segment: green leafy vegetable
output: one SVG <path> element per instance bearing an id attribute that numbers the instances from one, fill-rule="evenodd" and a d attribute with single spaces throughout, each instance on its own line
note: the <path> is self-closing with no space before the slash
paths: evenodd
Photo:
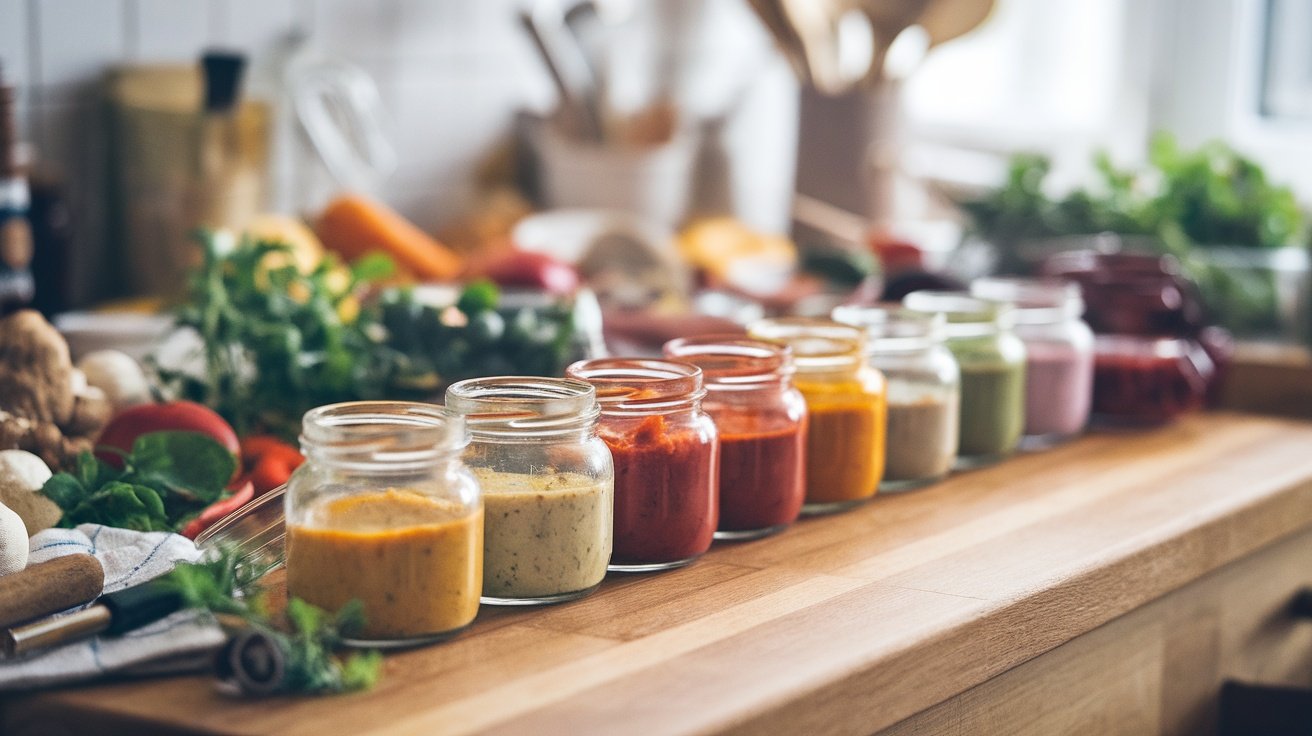
<path id="1" fill-rule="evenodd" d="M 500 291 L 488 280 L 467 284 L 453 306 L 422 305 L 408 289 L 384 289 L 380 281 L 393 273 L 391 261 L 382 255 L 365 256 L 346 268 L 329 257 L 309 273 L 300 272 L 286 256 L 287 247 L 276 243 L 248 241 L 227 250 L 213 234 L 202 234 L 204 260 L 192 279 L 188 303 L 178 312 L 178 325 L 195 329 L 202 341 L 204 372 L 198 376 L 156 365 L 169 393 L 212 406 L 242 434 L 258 432 L 295 437 L 304 412 L 317 406 L 344 401 L 407 397 L 428 399 L 451 382 L 470 377 L 504 374 L 557 375 L 577 354 L 572 309 L 556 301 L 542 308 L 509 309 L 502 305 Z"/>
<path id="2" fill-rule="evenodd" d="M 286 670 L 277 690 L 284 693 L 317 694 L 345 692 L 366 689 L 375 685 L 381 673 L 382 657 L 378 651 L 354 652 L 343 658 L 333 654 L 342 645 L 342 638 L 364 625 L 363 605 L 354 599 L 334 615 L 295 597 L 288 601 L 286 616 L 289 631 L 282 631 L 268 613 L 261 581 L 268 568 L 253 562 L 238 550 L 231 548 L 221 550 L 199 563 L 181 564 L 157 583 L 177 591 L 188 606 L 239 619 L 243 625 L 257 629 L 277 646 L 286 663 Z"/>
<path id="3" fill-rule="evenodd" d="M 225 486 L 236 469 L 236 460 L 220 443 L 202 434 L 190 432 L 154 432 L 141 435 L 134 444 L 133 451 L 124 457 L 122 469 L 116 468 L 86 452 L 78 456 L 73 473 L 63 472 L 53 475 L 40 491 L 64 511 L 59 526 L 70 527 L 83 523 L 94 523 L 143 531 L 172 531 L 178 529 L 206 506 L 226 494 Z"/>
<path id="4" fill-rule="evenodd" d="M 349 270 L 330 257 L 305 274 L 287 256 L 291 249 L 279 243 L 244 240 L 237 248 L 225 249 L 212 232 L 200 235 L 204 254 L 200 269 L 193 275 L 188 303 L 178 312 L 178 325 L 195 329 L 203 342 L 205 372 L 202 376 L 160 368 L 161 377 L 176 393 L 214 408 L 242 434 L 261 431 L 295 437 L 302 414 L 314 406 L 341 401 L 382 397 L 394 362 L 371 318 L 359 306 L 366 290 L 393 271 L 389 260 L 382 256 L 364 258 Z"/>
<path id="5" fill-rule="evenodd" d="M 1024 249 L 1049 239 L 1109 232 L 1132 237 L 1133 249 L 1153 248 L 1179 257 L 1186 272 L 1198 284 L 1205 303 L 1222 323 L 1240 334 L 1268 334 L 1281 330 L 1282 287 L 1275 272 L 1263 265 L 1260 251 L 1307 243 L 1306 219 L 1290 189 L 1270 183 L 1260 166 L 1220 142 L 1211 142 L 1193 150 L 1182 149 L 1171 135 L 1159 134 L 1151 141 L 1147 166 L 1137 169 L 1119 169 L 1104 151 L 1094 156 L 1095 177 L 1090 186 L 1053 198 L 1045 189 L 1051 165 L 1046 157 L 1034 154 L 1015 155 L 1004 184 L 984 198 L 958 203 L 971 215 L 976 229 L 998 248 L 1002 272 L 1026 272 L 1044 249 L 1027 254 Z M 1232 246 L 1253 251 L 1247 264 L 1224 263 L 1206 246 Z"/>

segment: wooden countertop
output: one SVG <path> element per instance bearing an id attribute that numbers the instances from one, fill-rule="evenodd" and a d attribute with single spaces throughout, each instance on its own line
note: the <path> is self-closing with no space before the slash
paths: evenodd
<path id="1" fill-rule="evenodd" d="M 90 721 L 101 729 L 161 733 L 174 729 L 213 732 L 299 734 L 374 733 L 617 733 L 640 726 L 643 733 L 761 732 L 870 733 L 955 695 L 1285 536 L 1312 527 L 1312 423 L 1228 414 L 1192 417 L 1173 427 L 1141 434 L 1095 435 L 1049 452 L 1027 455 L 913 493 L 886 496 L 848 514 L 803 521 L 782 535 L 757 542 L 720 545 L 690 568 L 660 575 L 613 576 L 589 599 L 548 609 L 512 611 L 485 608 L 472 630 L 452 642 L 388 657 L 382 682 L 373 692 L 339 697 L 242 701 L 223 698 L 204 678 L 188 677 L 76 688 L 12 698 L 0 711 L 0 731 L 53 733 L 57 724 Z"/>

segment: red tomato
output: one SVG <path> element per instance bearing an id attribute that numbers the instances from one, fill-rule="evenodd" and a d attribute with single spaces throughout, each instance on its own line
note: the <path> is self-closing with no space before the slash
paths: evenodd
<path id="1" fill-rule="evenodd" d="M 246 481 L 241 487 L 228 497 L 215 502 L 201 511 L 201 513 L 181 530 L 180 534 L 190 539 L 194 539 L 207 528 L 243 506 L 254 498 L 254 487 L 250 481 Z"/>
<path id="2" fill-rule="evenodd" d="M 115 448 L 125 453 L 130 452 L 137 437 L 148 433 L 160 431 L 188 431 L 200 433 L 214 439 L 236 456 L 241 452 L 236 432 L 223 418 L 209 408 L 197 403 L 186 401 L 176 401 L 162 404 L 147 404 L 127 408 L 115 415 L 105 427 L 96 442 L 97 447 Z M 122 467 L 122 459 L 116 453 L 97 451 L 96 456 L 114 467 Z"/>
<path id="3" fill-rule="evenodd" d="M 923 254 L 921 248 L 915 244 L 883 233 L 872 233 L 869 238 L 869 246 L 879 259 L 885 273 L 890 274 L 908 270 L 918 270 L 923 269 Z"/>
<path id="4" fill-rule="evenodd" d="M 541 289 L 549 293 L 565 295 L 575 293 L 581 282 L 576 270 L 568 264 L 542 253 L 509 250 L 494 255 L 487 261 L 474 267 L 469 275 L 485 277 L 502 287 L 529 287 Z"/>
<path id="5" fill-rule="evenodd" d="M 304 462 L 303 456 L 292 446 L 274 437 L 266 436 L 249 436 L 241 440 L 241 453 L 246 476 L 254 486 L 256 497 L 260 496 L 287 482 L 294 470 Z"/>

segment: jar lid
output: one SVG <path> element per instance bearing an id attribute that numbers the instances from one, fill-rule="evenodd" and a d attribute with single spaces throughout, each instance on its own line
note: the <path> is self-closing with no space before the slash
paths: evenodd
<path id="1" fill-rule="evenodd" d="M 474 439 L 539 439 L 585 430 L 592 426 L 600 411 L 593 386 L 585 381 L 568 378 L 504 376 L 469 379 L 455 383 L 446 390 L 446 406 L 463 416 Z"/>

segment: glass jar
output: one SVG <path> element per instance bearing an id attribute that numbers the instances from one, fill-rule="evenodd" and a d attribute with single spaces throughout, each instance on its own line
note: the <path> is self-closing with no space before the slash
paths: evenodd
<path id="1" fill-rule="evenodd" d="M 1078 435 L 1088 423 L 1092 401 L 1093 385 L 1094 339 L 1092 330 L 1082 319 L 1084 305 L 1079 284 L 1068 281 L 991 277 L 978 279 L 971 284 L 971 294 L 977 297 L 1012 304 L 1016 310 L 1016 334 L 1026 345 L 1026 370 L 1025 428 L 1022 446 L 1032 448 L 1048 447 Z"/>
<path id="2" fill-rule="evenodd" d="M 707 395 L 702 406 L 715 422 L 720 443 L 719 522 L 715 538 L 731 540 L 756 539 L 782 530 L 798 518 L 805 494 L 806 406 L 801 394 L 793 387 L 791 351 L 786 347 L 731 335 L 676 339 L 664 344 L 665 357 L 690 363 L 702 368 Z"/>
<path id="3" fill-rule="evenodd" d="M 787 345 L 792 349 L 796 368 L 794 382 L 806 401 L 808 413 L 805 515 L 841 511 L 874 496 L 884 472 L 887 416 L 886 387 L 883 376 L 867 364 L 863 351 L 862 334 L 857 328 L 822 319 L 778 318 L 757 321 L 748 328 L 750 337 Z"/>
<path id="4" fill-rule="evenodd" d="M 300 446 L 307 461 L 290 478 L 285 499 L 287 593 L 333 612 L 355 598 L 363 603 L 366 623 L 353 644 L 375 647 L 406 646 L 448 638 L 469 624 L 477 614 L 482 583 L 483 507 L 479 485 L 460 459 L 469 437 L 463 419 L 441 407 L 407 402 L 370 401 L 327 405 L 305 414 Z"/>
<path id="5" fill-rule="evenodd" d="M 1004 458 L 1016 449 L 1022 435 L 1025 417 L 1025 346 L 1013 332 L 1015 311 L 1010 305 L 974 298 L 960 292 L 917 291 L 907 295 L 904 305 L 914 311 L 945 314 L 946 345 L 956 358 L 961 374 L 961 395 L 957 468 L 978 467 Z"/>
<path id="6" fill-rule="evenodd" d="M 567 369 L 567 376 L 593 384 L 601 410 L 598 432 L 612 453 L 615 477 L 614 548 L 609 569 L 624 572 L 642 572 L 669 569 L 688 564 L 709 549 L 718 523 L 718 472 L 719 446 L 714 423 L 700 406 L 705 393 L 701 370 L 691 364 L 660 360 L 606 358 L 576 362 Z"/>
<path id="7" fill-rule="evenodd" d="M 1106 426 L 1152 426 L 1167 423 L 1188 412 L 1201 408 L 1216 368 L 1208 354 L 1198 343 L 1185 337 L 1097 336 L 1095 343 L 1093 418 L 1096 423 Z"/>
<path id="8" fill-rule="evenodd" d="M 894 306 L 841 306 L 833 311 L 835 321 L 863 328 L 865 332 L 866 355 L 870 365 L 883 373 L 888 385 L 888 422 L 886 440 L 886 466 L 880 492 L 898 492 L 923 486 L 946 476 L 953 466 L 957 453 L 960 392 L 960 374 L 955 358 L 943 344 L 945 319 L 942 314 L 925 314 Z"/>
<path id="9" fill-rule="evenodd" d="M 445 394 L 447 407 L 465 417 L 472 438 L 463 458 L 482 488 L 485 510 L 482 603 L 498 605 L 523 605 L 561 602 L 580 598 L 595 590 L 605 576 L 612 549 L 614 481 L 611 453 L 597 434 L 598 405 L 594 388 L 586 382 L 570 379 L 527 377 L 496 377 L 465 380 L 452 385 Z"/>

